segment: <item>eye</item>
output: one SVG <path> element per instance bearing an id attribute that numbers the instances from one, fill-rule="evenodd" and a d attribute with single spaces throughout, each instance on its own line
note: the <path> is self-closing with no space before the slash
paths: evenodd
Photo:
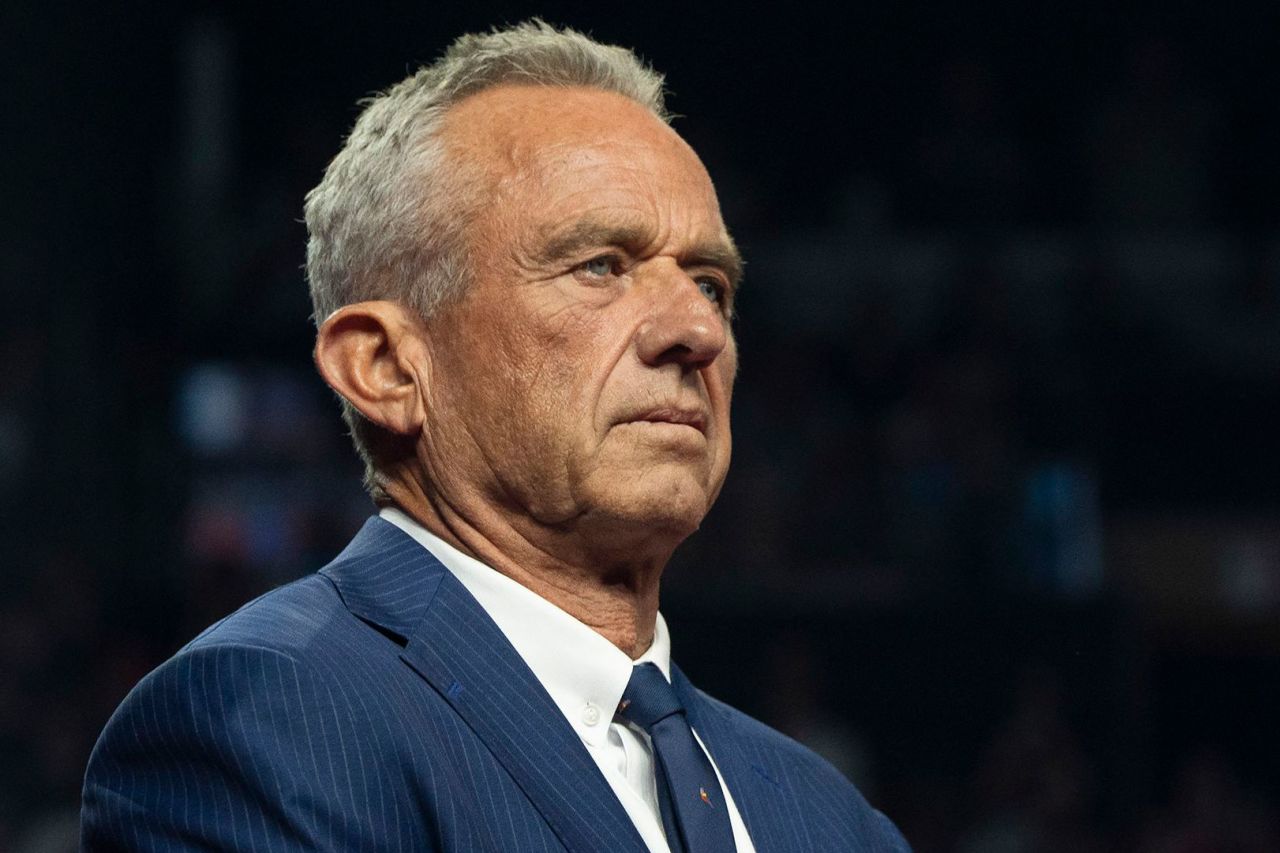
<path id="1" fill-rule="evenodd" d="M 711 278 L 704 278 L 696 280 L 702 294 L 710 301 L 717 303 L 722 302 L 724 297 L 724 286 L 717 279 Z"/>
<path id="2" fill-rule="evenodd" d="M 604 278 L 613 272 L 615 267 L 616 261 L 614 257 L 606 255 L 591 259 L 582 264 L 580 269 L 593 276 Z"/>

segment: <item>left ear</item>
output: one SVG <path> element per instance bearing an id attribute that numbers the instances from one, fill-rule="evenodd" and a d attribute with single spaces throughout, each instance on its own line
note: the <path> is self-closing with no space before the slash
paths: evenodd
<path id="1" fill-rule="evenodd" d="M 426 389 L 418 387 L 425 377 L 422 369 L 428 352 L 422 344 L 420 323 L 410 311 L 397 303 L 386 301 L 369 301 L 344 306 L 328 317 L 319 329 L 313 355 L 317 369 L 328 384 L 370 421 L 398 435 L 417 436 L 425 420 L 424 399 Z"/>

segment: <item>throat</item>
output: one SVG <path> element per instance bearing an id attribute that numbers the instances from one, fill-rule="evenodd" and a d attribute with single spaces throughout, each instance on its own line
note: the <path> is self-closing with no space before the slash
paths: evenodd
<path id="1" fill-rule="evenodd" d="M 610 581 L 604 576 L 587 571 L 576 572 L 560 567 L 544 572 L 513 565 L 505 569 L 493 566 L 498 570 L 592 629 L 631 658 L 636 659 L 649 649 L 654 639 L 658 605 L 658 583 L 637 585 L 633 576 L 625 582 Z"/>
<path id="2" fill-rule="evenodd" d="M 643 560 L 623 559 L 616 546 L 603 551 L 582 546 L 572 531 L 537 529 L 527 531 L 496 516 L 470 520 L 475 513 L 460 513 L 444 501 L 421 500 L 427 495 L 393 494 L 394 506 L 409 519 L 465 555 L 506 576 L 592 629 L 634 660 L 648 650 L 654 639 L 659 597 L 659 582 L 666 559 Z"/>

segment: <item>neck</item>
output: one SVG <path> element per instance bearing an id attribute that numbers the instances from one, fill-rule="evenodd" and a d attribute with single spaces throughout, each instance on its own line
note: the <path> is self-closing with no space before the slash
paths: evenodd
<path id="1" fill-rule="evenodd" d="M 596 631 L 633 659 L 643 654 L 652 643 L 658 607 L 660 575 L 675 546 L 663 549 L 656 543 L 639 542 L 614 534 L 608 546 L 598 547 L 579 525 L 572 529 L 551 528 L 524 518 L 510 518 L 502 512 L 479 502 L 457 505 L 436 492 L 421 487 L 416 479 L 387 482 L 385 489 L 393 504 L 423 527 L 462 552 L 516 581 Z"/>

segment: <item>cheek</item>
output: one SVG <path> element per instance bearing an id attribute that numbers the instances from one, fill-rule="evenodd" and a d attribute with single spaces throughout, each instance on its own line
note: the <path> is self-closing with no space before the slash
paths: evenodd
<path id="1" fill-rule="evenodd" d="M 557 446 L 569 440 L 585 425 L 590 425 L 594 416 L 606 346 L 592 312 L 576 305 L 539 316 L 527 316 L 521 325 L 510 327 L 504 343 L 504 374 L 509 406 L 521 412 L 527 427 L 537 429 L 540 424 L 544 439 Z"/>

